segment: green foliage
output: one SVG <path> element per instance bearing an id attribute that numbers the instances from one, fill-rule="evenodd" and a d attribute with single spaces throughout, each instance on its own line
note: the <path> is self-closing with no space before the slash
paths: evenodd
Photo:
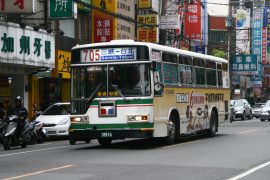
<path id="1" fill-rule="evenodd" d="M 226 52 L 222 50 L 217 49 L 213 49 L 212 51 L 212 55 L 218 57 L 226 59 Z"/>

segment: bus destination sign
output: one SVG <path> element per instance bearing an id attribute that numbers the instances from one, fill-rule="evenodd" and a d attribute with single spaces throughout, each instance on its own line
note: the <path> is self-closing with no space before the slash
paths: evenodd
<path id="1" fill-rule="evenodd" d="M 80 51 L 81 57 L 80 55 L 81 62 L 97 62 L 116 61 L 126 61 L 135 60 L 136 58 L 136 48 L 134 47 L 124 47 L 122 48 L 111 48 L 93 49 L 84 49 Z"/>

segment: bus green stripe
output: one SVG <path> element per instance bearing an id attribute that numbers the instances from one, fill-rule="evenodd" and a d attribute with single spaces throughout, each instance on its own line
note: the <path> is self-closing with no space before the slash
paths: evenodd
<path id="1" fill-rule="evenodd" d="M 124 129 L 122 128 L 132 129 L 149 128 L 153 128 L 153 123 L 140 123 L 124 124 L 81 124 L 77 123 L 79 124 L 71 124 L 70 129 L 93 129 L 95 127 L 96 130 L 103 129 Z"/>
<path id="2" fill-rule="evenodd" d="M 134 99 L 130 100 L 117 100 L 116 103 L 117 105 L 121 105 L 136 104 L 153 104 L 153 99 Z M 95 101 L 91 104 L 94 105 L 98 105 L 99 103 L 99 101 Z"/>

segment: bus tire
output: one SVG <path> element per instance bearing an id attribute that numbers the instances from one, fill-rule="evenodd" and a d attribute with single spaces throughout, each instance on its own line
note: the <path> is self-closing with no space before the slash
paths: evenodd
<path id="1" fill-rule="evenodd" d="M 165 141 L 166 145 L 171 145 L 175 143 L 176 137 L 176 128 L 174 118 L 174 116 L 170 116 L 169 123 L 168 121 L 167 129 L 168 133 L 166 139 L 165 137 Z"/>
<path id="2" fill-rule="evenodd" d="M 214 137 L 216 135 L 217 129 L 217 115 L 215 111 L 212 111 L 210 119 L 210 126 L 208 132 L 209 137 Z"/>
<path id="3" fill-rule="evenodd" d="M 70 137 L 69 140 L 70 145 L 75 145 L 76 144 L 76 140 L 75 139 Z"/>
<path id="4" fill-rule="evenodd" d="M 107 146 L 111 145 L 112 141 L 112 139 L 106 138 L 99 138 L 98 141 L 101 146 Z"/>

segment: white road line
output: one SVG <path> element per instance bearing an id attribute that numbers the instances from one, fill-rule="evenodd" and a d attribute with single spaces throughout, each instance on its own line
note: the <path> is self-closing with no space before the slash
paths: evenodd
<path id="1" fill-rule="evenodd" d="M 172 147 L 183 146 L 181 145 L 191 144 L 199 141 L 201 140 L 196 140 L 188 142 L 177 144 L 172 145 L 161 147 L 164 149 Z"/>
<path id="2" fill-rule="evenodd" d="M 67 146 L 63 146 L 48 148 L 40 149 L 29 151 L 25 151 L 21 152 L 13 153 L 8 154 L 0 155 L 0 157 L 3 157 L 15 155 L 23 154 L 35 152 L 43 151 L 55 149 L 65 148 L 71 146 L 69 145 Z"/>
<path id="3" fill-rule="evenodd" d="M 263 164 L 253 168 L 239 175 L 229 179 L 227 180 L 237 180 L 246 176 L 247 176 L 256 171 L 269 165 L 270 165 L 270 161 L 267 162 Z"/>
<path id="4" fill-rule="evenodd" d="M 237 133 L 240 134 L 241 134 L 253 132 L 258 130 L 259 129 L 254 129 L 252 130 L 244 131 Z"/>
<path id="5" fill-rule="evenodd" d="M 74 165 L 70 164 L 72 165 L 68 165 L 54 168 L 45 170 L 43 170 L 31 173 L 21 175 L 7 178 L 1 180 L 9 180 L 18 179 L 31 176 L 36 175 L 43 173 L 44 173 L 57 170 L 71 167 L 76 166 Z"/>

